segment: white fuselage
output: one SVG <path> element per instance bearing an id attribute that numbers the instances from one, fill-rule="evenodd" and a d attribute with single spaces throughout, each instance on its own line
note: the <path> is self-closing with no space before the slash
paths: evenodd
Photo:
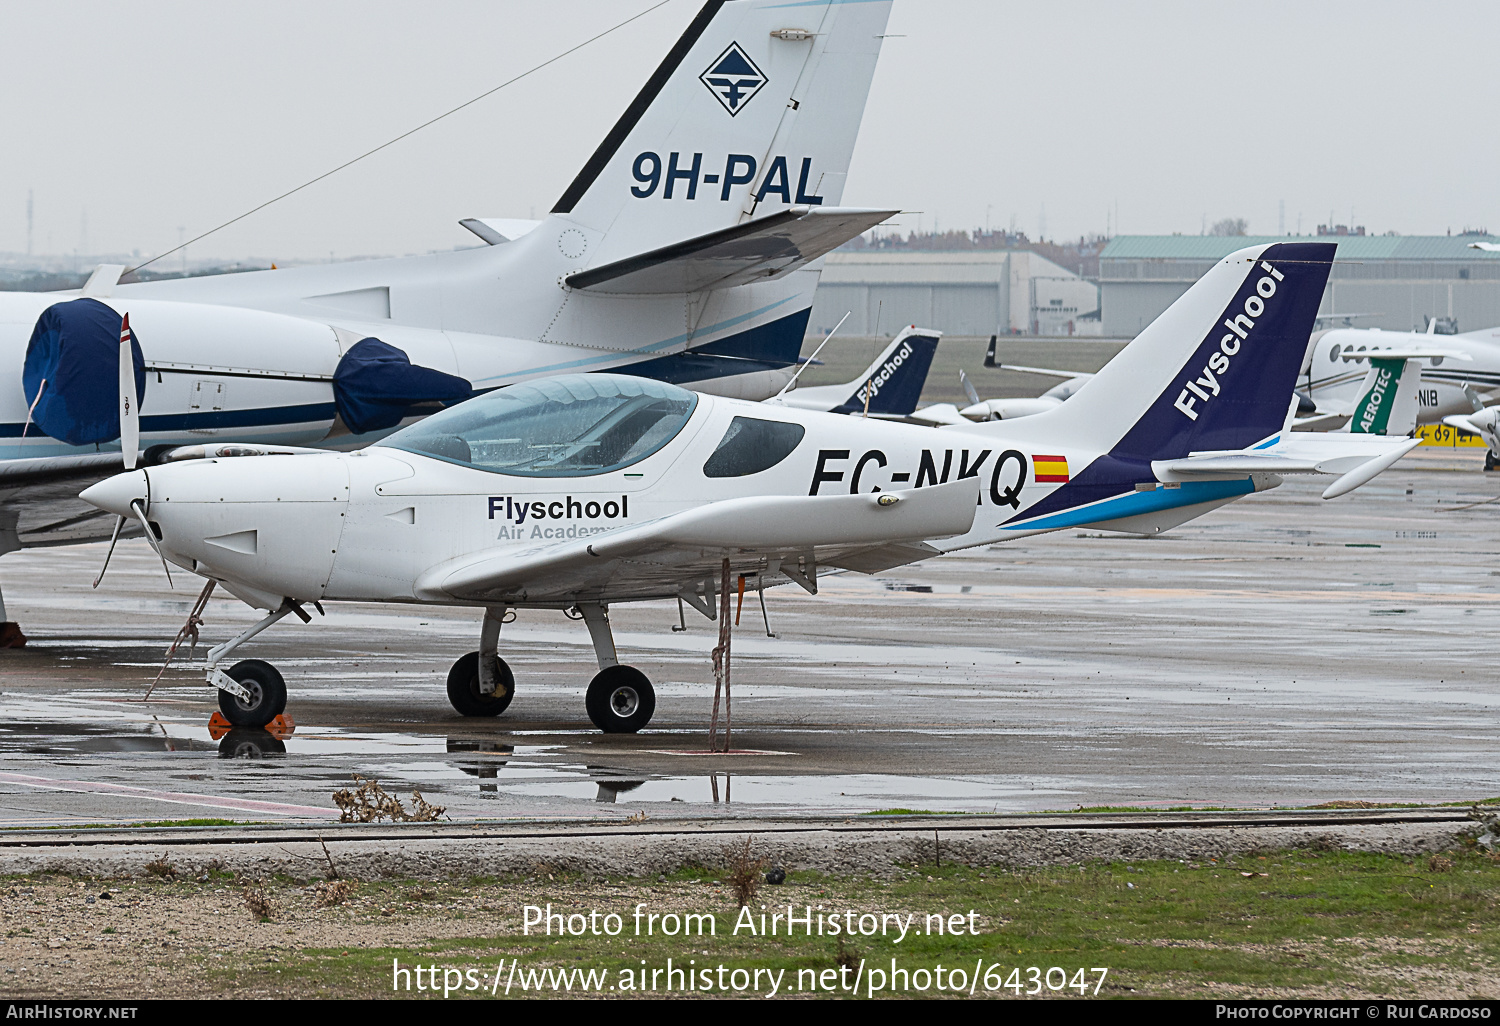
<path id="1" fill-rule="evenodd" d="M 188 461 L 149 469 L 150 520 L 160 528 L 163 553 L 177 564 L 224 581 L 251 603 L 273 608 L 282 598 L 415 601 L 414 584 L 430 568 L 486 550 L 510 548 L 518 553 L 555 542 L 639 524 L 706 503 L 747 496 L 807 496 L 901 490 L 975 477 L 980 479 L 979 508 L 970 533 L 933 543 L 946 551 L 1101 519 L 1099 510 L 1050 523 L 1007 528 L 1006 523 L 1052 493 L 1071 468 L 1083 467 L 1101 454 L 1062 445 L 1048 446 L 1043 464 L 1030 444 L 997 434 L 998 424 L 944 430 L 763 405 L 704 395 L 680 434 L 653 455 L 620 471 L 590 476 L 539 478 L 493 473 L 380 444 L 355 452 Z M 769 470 L 740 477 L 709 478 L 702 469 L 736 416 L 803 425 L 807 432 L 793 452 Z M 1189 486 L 1124 497 L 1179 508 L 1217 504 L 1258 487 L 1243 479 L 1209 493 Z M 142 471 L 95 486 L 93 502 L 107 489 L 145 491 Z M 645 599 L 674 594 L 677 584 L 664 579 L 660 595 L 648 589 L 630 597 Z M 567 596 L 538 596 L 537 604 L 566 604 Z"/>

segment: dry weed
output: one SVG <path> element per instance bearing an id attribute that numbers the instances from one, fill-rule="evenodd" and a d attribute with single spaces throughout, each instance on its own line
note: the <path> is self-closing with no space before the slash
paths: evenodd
<path id="1" fill-rule="evenodd" d="M 321 884 L 317 887 L 318 895 L 317 904 L 321 907 L 330 907 L 340 905 L 350 897 L 356 886 L 350 881 L 340 879 Z"/>
<path id="2" fill-rule="evenodd" d="M 247 911 L 256 919 L 262 921 L 268 921 L 272 918 L 276 907 L 260 884 L 250 884 L 243 888 L 242 894 Z"/>
<path id="3" fill-rule="evenodd" d="M 168 880 L 174 879 L 178 873 L 176 869 L 164 855 L 157 859 L 144 865 L 144 869 L 148 874 Z"/>
<path id="4" fill-rule="evenodd" d="M 352 791 L 346 789 L 335 792 L 332 797 L 335 804 L 341 811 L 340 822 L 370 823 L 388 819 L 394 822 L 430 822 L 439 819 L 446 811 L 444 807 L 429 804 L 417 789 L 412 792 L 413 809 L 408 813 L 398 797 L 386 793 L 376 781 L 354 774 L 354 779 L 359 782 L 358 787 Z"/>
<path id="5" fill-rule="evenodd" d="M 741 907 L 748 906 L 757 894 L 762 881 L 762 874 L 768 862 L 763 858 L 751 858 L 751 839 L 748 834 L 740 845 L 729 845 L 725 847 L 724 854 L 726 865 L 726 879 L 734 891 L 736 899 Z"/>

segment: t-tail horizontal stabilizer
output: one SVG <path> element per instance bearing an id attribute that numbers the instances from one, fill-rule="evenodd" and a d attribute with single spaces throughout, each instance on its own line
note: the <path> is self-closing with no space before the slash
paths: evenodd
<path id="1" fill-rule="evenodd" d="M 766 217 L 714 231 L 698 237 L 569 275 L 565 281 L 570 287 L 604 293 L 649 294 L 680 293 L 723 288 L 778 278 L 794 271 L 895 215 L 900 211 L 828 207 L 794 207 Z"/>

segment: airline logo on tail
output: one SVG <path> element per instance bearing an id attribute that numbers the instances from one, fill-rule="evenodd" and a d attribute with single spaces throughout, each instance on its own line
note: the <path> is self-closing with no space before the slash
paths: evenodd
<path id="1" fill-rule="evenodd" d="M 767 78 L 756 66 L 745 51 L 735 42 L 728 47 L 699 78 L 705 84 L 732 117 L 737 115 L 747 102 L 767 84 Z"/>
<path id="2" fill-rule="evenodd" d="M 1278 283 L 1285 276 L 1263 260 L 1260 265 L 1266 274 L 1257 281 L 1254 293 L 1244 300 L 1244 312 L 1224 320 L 1223 325 L 1230 330 L 1221 338 L 1219 350 L 1209 357 L 1197 380 L 1188 380 L 1174 404 L 1175 408 L 1192 420 L 1197 421 L 1199 411 L 1194 408 L 1200 399 L 1204 404 L 1220 394 L 1223 384 L 1222 378 L 1230 367 L 1231 359 L 1237 355 L 1259 318 L 1265 313 L 1267 300 L 1274 296 Z"/>
<path id="3" fill-rule="evenodd" d="M 908 357 L 912 356 L 913 348 L 909 341 L 903 343 L 900 349 L 885 362 L 878 373 L 869 378 L 856 393 L 855 400 L 862 405 L 879 395 L 881 389 L 895 374 Z"/>

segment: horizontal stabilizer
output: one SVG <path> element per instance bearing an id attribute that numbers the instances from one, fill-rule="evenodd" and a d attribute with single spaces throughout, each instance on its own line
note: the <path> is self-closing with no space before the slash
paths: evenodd
<path id="1" fill-rule="evenodd" d="M 574 273 L 565 279 L 568 286 L 602 293 L 663 294 L 723 288 L 782 277 L 888 219 L 900 211 L 875 209 L 799 206 L 621 260 Z"/>
<path id="2" fill-rule="evenodd" d="M 972 422 L 962 416 L 957 407 L 950 403 L 938 403 L 919 409 L 908 415 L 908 419 L 920 423 L 938 426 L 972 426 Z"/>
<path id="3" fill-rule="evenodd" d="M 1352 417 L 1352 411 L 1323 411 L 1292 421 L 1291 430 L 1296 431 L 1303 431 L 1320 432 L 1331 431 L 1341 427 L 1348 423 Z"/>
<path id="4" fill-rule="evenodd" d="M 1227 480 L 1253 474 L 1295 475 L 1300 474 L 1341 475 L 1323 494 L 1323 498 L 1334 498 L 1368 482 L 1420 443 L 1420 439 L 1374 435 L 1312 434 L 1284 432 L 1246 450 L 1196 452 L 1179 459 L 1153 461 L 1151 466 L 1158 480 L 1169 483 L 1214 479 Z"/>
<path id="5" fill-rule="evenodd" d="M 486 218 L 467 218 L 460 221 L 460 225 L 473 233 L 489 245 L 497 245 L 516 240 L 538 227 L 542 222 L 537 220 Z"/>

